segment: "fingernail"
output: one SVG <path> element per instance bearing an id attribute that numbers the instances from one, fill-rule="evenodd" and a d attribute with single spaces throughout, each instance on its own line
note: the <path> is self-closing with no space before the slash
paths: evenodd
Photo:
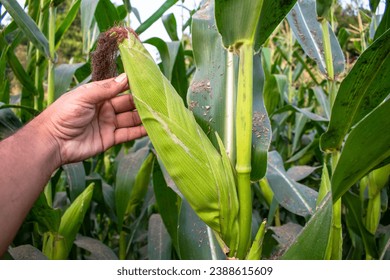
<path id="1" fill-rule="evenodd" d="M 126 78 L 127 77 L 125 73 L 123 73 L 121 74 L 114 79 L 114 81 L 118 83 L 122 83 Z"/>

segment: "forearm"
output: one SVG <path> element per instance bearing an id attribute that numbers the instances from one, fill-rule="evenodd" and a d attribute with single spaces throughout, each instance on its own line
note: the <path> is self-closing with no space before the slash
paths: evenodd
<path id="1" fill-rule="evenodd" d="M 30 209 L 48 181 L 51 175 L 60 165 L 60 160 L 57 145 L 47 132 L 45 126 L 42 124 L 43 118 L 39 116 L 10 137 L 0 142 L 0 227 L 1 231 L 0 236 L 0 256 L 4 253 L 8 246 L 12 241 L 15 235 Z"/>

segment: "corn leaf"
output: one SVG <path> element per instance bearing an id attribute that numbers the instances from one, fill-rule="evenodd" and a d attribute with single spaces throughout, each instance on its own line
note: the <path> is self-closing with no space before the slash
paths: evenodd
<path id="1" fill-rule="evenodd" d="M 106 245 L 102 242 L 100 240 L 85 236 L 79 235 L 76 238 L 74 242 L 76 246 L 90 252 L 90 254 L 87 259 L 90 260 L 116 260 L 118 259 L 115 253 Z"/>
<path id="2" fill-rule="evenodd" d="M 254 43 L 257 28 L 264 0 L 244 0 L 240 1 L 230 0 L 215 0 L 215 18 L 217 27 L 222 37 L 224 46 L 233 50 L 238 50 L 244 42 L 249 42 Z"/>
<path id="3" fill-rule="evenodd" d="M 111 1 L 107 0 L 99 0 L 95 11 L 95 17 L 100 31 L 105 31 L 113 26 L 118 23 L 121 19 L 119 15 L 118 11 L 116 7 Z"/>
<path id="4" fill-rule="evenodd" d="M 251 167 L 252 165 L 251 176 L 251 181 L 258 181 L 266 175 L 267 167 L 268 149 L 269 149 L 272 137 L 272 131 L 268 114 L 264 102 L 264 73 L 261 62 L 260 55 L 254 55 L 253 80 L 253 95 L 252 140 Z"/>
<path id="5" fill-rule="evenodd" d="M 99 0 L 83 0 L 81 3 L 80 11 L 81 15 L 81 26 L 83 42 L 83 51 L 87 53 L 88 52 L 90 51 L 90 48 L 94 42 L 91 40 L 93 39 L 92 30 L 94 19 L 95 12 L 98 4 Z"/>
<path id="6" fill-rule="evenodd" d="M 263 0 L 263 5 L 260 18 L 258 24 L 256 33 L 255 50 L 259 50 L 260 48 L 269 37 L 283 20 L 297 1 L 295 0 L 273 1 L 275 0 Z"/>
<path id="7" fill-rule="evenodd" d="M 388 1 L 387 0 L 386 8 L 384 13 L 382 17 L 379 25 L 375 32 L 375 38 L 374 36 L 375 41 L 377 39 L 389 29 L 390 29 L 390 2 Z"/>
<path id="8" fill-rule="evenodd" d="M 199 218 L 189 205 L 187 201 L 183 200 L 180 210 L 178 225 L 178 237 L 179 255 L 182 260 L 224 260 L 226 257 L 224 253 L 221 249 L 211 229 L 201 220 Z"/>
<path id="9" fill-rule="evenodd" d="M 321 25 L 317 20 L 316 4 L 316 0 L 306 0 L 302 1 L 298 1 L 290 12 L 287 17 L 289 24 L 294 33 L 296 38 L 307 55 L 314 60 L 315 60 L 320 70 L 323 74 L 327 75 L 328 71 L 326 63 L 326 59 L 324 50 L 323 33 Z M 329 24 L 328 26 L 331 46 L 334 74 L 336 75 L 340 74 L 344 71 L 345 65 L 344 61 L 345 59 L 343 53 L 336 37 Z"/>
<path id="10" fill-rule="evenodd" d="M 40 50 L 48 59 L 53 59 L 50 54 L 48 41 L 44 35 L 39 29 L 37 25 L 31 18 L 23 9 L 16 0 L 0 0 L 4 7 L 19 27 L 24 33 L 28 39 L 28 40 L 32 42 L 36 48 Z"/>
<path id="11" fill-rule="evenodd" d="M 177 33 L 177 25 L 175 17 L 175 15 L 171 13 L 163 16 L 162 17 L 162 21 L 167 32 L 169 36 L 172 41 L 179 41 L 179 39 Z"/>
<path id="12" fill-rule="evenodd" d="M 390 156 L 390 129 L 390 118 L 388 117 L 390 113 L 390 99 L 388 99 L 354 127 L 348 136 L 335 169 L 332 179 L 332 189 L 334 201 L 339 198 L 355 183 L 370 171 Z"/>
<path id="13" fill-rule="evenodd" d="M 73 201 L 85 190 L 86 186 L 86 175 L 83 163 L 81 162 L 77 162 L 79 163 L 73 163 L 62 166 L 63 169 L 67 178 L 67 180 L 69 188 L 70 200 Z"/>
<path id="14" fill-rule="evenodd" d="M 78 13 L 80 8 L 81 0 L 74 1 L 68 12 L 66 16 L 61 23 L 57 29 L 55 35 L 55 47 L 58 48 L 60 44 L 62 38 L 65 33 L 69 28 L 74 21 Z"/>
<path id="15" fill-rule="evenodd" d="M 69 90 L 74 74 L 77 70 L 78 69 L 84 65 L 83 63 L 78 63 L 76 64 L 64 64 L 58 65 L 55 69 L 55 99 L 59 98 L 62 94 Z"/>
<path id="16" fill-rule="evenodd" d="M 228 57 L 228 52 L 222 47 L 222 39 L 215 26 L 214 11 L 214 1 L 210 1 L 207 5 L 205 5 L 193 15 L 192 26 L 192 39 L 194 60 L 196 68 L 194 75 L 187 93 L 188 97 L 189 108 L 194 114 L 198 122 L 211 140 L 216 148 L 218 145 L 215 132 L 221 137 L 230 157 L 234 157 L 235 152 L 234 143 L 234 105 L 235 92 L 234 88 L 237 81 L 234 76 L 233 56 Z M 238 58 L 235 58 L 236 63 Z"/>
<path id="17" fill-rule="evenodd" d="M 123 223 L 132 195 L 136 182 L 137 174 L 140 170 L 144 162 L 148 156 L 150 152 L 150 148 L 146 146 L 136 151 L 128 153 L 119 159 L 118 167 L 116 176 L 115 195 L 115 204 L 116 210 L 118 231 L 120 232 L 122 229 Z"/>
<path id="18" fill-rule="evenodd" d="M 40 250 L 33 246 L 29 244 L 25 244 L 27 245 L 22 245 L 12 248 L 10 248 L 8 252 L 12 257 L 15 260 L 46 260 L 48 259 Z"/>
<path id="19" fill-rule="evenodd" d="M 29 76 L 19 60 L 13 51 L 13 49 L 9 49 L 7 52 L 7 61 L 12 70 L 14 74 L 22 85 L 25 90 L 28 92 L 22 97 L 29 100 L 33 100 L 32 96 L 37 93 L 37 90 L 31 77 Z"/>
<path id="20" fill-rule="evenodd" d="M 163 14 L 170 8 L 175 4 L 176 4 L 178 0 L 168 0 L 158 9 L 146 20 L 136 29 L 136 33 L 139 34 L 143 33 L 146 30 L 155 22 L 160 19 Z"/>
<path id="21" fill-rule="evenodd" d="M 173 245 L 178 253 L 179 255 L 178 236 L 178 232 L 179 212 L 181 205 L 181 197 L 172 190 L 167 184 L 162 171 L 160 165 L 156 159 L 153 169 L 153 184 L 154 192 L 160 215 L 169 234 Z"/>
<path id="22" fill-rule="evenodd" d="M 48 205 L 46 197 L 42 192 L 34 204 L 28 215 L 26 220 L 30 222 L 36 222 L 40 232 L 43 233 L 49 231 L 53 232 L 57 232 L 59 228 L 61 220 L 61 209 L 54 209 Z"/>
<path id="23" fill-rule="evenodd" d="M 376 10 L 380 2 L 380 0 L 369 0 L 369 4 L 371 11 L 375 13 Z"/>
<path id="24" fill-rule="evenodd" d="M 67 258 L 77 234 L 83 222 L 85 214 L 89 208 L 93 193 L 94 186 L 95 185 L 91 184 L 77 197 L 65 212 L 62 217 L 58 232 L 58 236 L 53 239 L 61 241 L 59 246 L 55 247 L 55 251 L 53 253 L 54 259 L 63 259 Z"/>
<path id="25" fill-rule="evenodd" d="M 310 188 L 294 181 L 289 177 L 284 168 L 282 157 L 276 152 L 274 151 L 269 153 L 269 158 L 267 174 L 267 178 L 272 189 L 273 190 L 275 199 L 285 208 L 295 214 L 306 217 L 314 214 L 315 206 L 316 204 L 317 192 Z"/>
<path id="26" fill-rule="evenodd" d="M 389 30 L 379 38 L 367 49 L 361 55 L 348 75 L 341 84 L 331 112 L 331 117 L 328 129 L 321 137 L 321 149 L 330 151 L 341 148 L 344 138 L 349 131 L 351 127 L 357 123 L 384 100 L 388 95 L 390 91 L 390 79 L 388 78 L 390 71 L 390 44 L 388 44 L 390 37 L 390 30 Z"/>
<path id="27" fill-rule="evenodd" d="M 255 47 L 255 50 L 259 50 L 262 45 L 285 17 L 297 0 L 280 1 L 266 0 L 247 0 L 243 1 L 227 0 L 215 0 L 215 16 L 219 32 L 221 33 L 225 47 L 234 49 L 238 49 L 243 41 L 249 41 L 253 43 Z"/>
<path id="28" fill-rule="evenodd" d="M 155 157 L 153 153 L 149 153 L 142 163 L 140 169 L 135 173 L 136 175 L 135 179 L 134 184 L 131 188 L 131 193 L 126 210 L 125 215 L 133 214 L 137 206 L 141 204 L 147 192 L 149 184 L 151 178 L 151 174 Z"/>
<path id="29" fill-rule="evenodd" d="M 4 139 L 12 134 L 18 129 L 22 127 L 22 124 L 20 120 L 10 108 L 3 108 L 4 103 L 0 102 L 0 140 Z"/>
<path id="30" fill-rule="evenodd" d="M 329 12 L 334 1 L 335 0 L 316 0 L 316 8 L 317 16 L 320 17 L 329 19 L 328 16 L 329 16 Z"/>
<path id="31" fill-rule="evenodd" d="M 355 195 L 348 191 L 342 198 L 344 204 L 346 208 L 346 222 L 348 231 L 352 232 L 358 236 L 363 241 L 364 247 L 367 253 L 372 257 L 377 258 L 378 256 L 377 246 L 375 240 L 375 236 L 368 231 L 365 227 L 363 223 L 363 211 L 361 202 L 358 196 Z"/>
<path id="32" fill-rule="evenodd" d="M 227 169 L 224 164 L 221 156 L 208 139 L 196 122 L 192 112 L 186 109 L 181 98 L 161 72 L 152 58 L 134 34 L 128 33 L 129 38 L 120 43 L 119 47 L 124 67 L 129 79 L 137 109 L 150 138 L 163 164 L 181 192 L 187 199 L 198 215 L 229 244 L 234 241 L 237 236 L 237 226 L 236 219 L 238 211 L 238 204 L 233 171 L 230 165 Z M 221 212 L 224 207 L 230 210 L 228 216 L 222 216 Z M 235 225 L 225 232 L 226 223 L 231 223 Z M 226 153 L 223 147 L 221 154 Z"/>
<path id="33" fill-rule="evenodd" d="M 153 214 L 149 219 L 148 234 L 148 254 L 149 260 L 171 260 L 172 242 L 162 220 L 161 216 L 157 214 Z"/>
<path id="34" fill-rule="evenodd" d="M 263 246 L 263 242 L 266 228 L 266 221 L 263 221 L 260 226 L 249 252 L 246 258 L 248 260 L 260 260 L 261 258 Z"/>
<path id="35" fill-rule="evenodd" d="M 307 223 L 290 247 L 287 250 L 282 257 L 282 259 L 289 260 L 323 260 L 326 256 L 326 251 L 330 237 L 332 217 L 332 202 L 331 195 L 327 195 L 317 209 L 315 213 Z"/>

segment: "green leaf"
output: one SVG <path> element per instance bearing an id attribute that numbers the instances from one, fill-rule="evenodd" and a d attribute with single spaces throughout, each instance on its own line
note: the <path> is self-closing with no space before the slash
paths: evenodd
<path id="1" fill-rule="evenodd" d="M 172 72 L 174 64 L 174 60 L 171 56 L 172 51 L 170 51 L 170 50 L 167 43 L 163 40 L 157 37 L 153 37 L 146 40 L 145 39 L 144 44 L 149 44 L 155 46 L 159 52 L 161 61 L 161 64 L 159 64 L 161 70 L 164 74 L 167 79 L 171 80 L 172 76 Z"/>
<path id="2" fill-rule="evenodd" d="M 171 258 L 172 243 L 169 235 L 166 229 L 162 220 L 161 216 L 157 214 L 153 214 L 149 219 L 148 234 L 148 254 L 149 260 L 170 260 Z"/>
<path id="3" fill-rule="evenodd" d="M 316 8 L 317 16 L 323 18 L 325 18 L 329 20 L 329 13 L 332 5 L 334 1 L 335 0 L 316 0 Z"/>
<path id="4" fill-rule="evenodd" d="M 79 163 L 74 163 L 63 165 L 62 167 L 67 177 L 67 180 L 69 188 L 69 197 L 71 201 L 73 201 L 85 190 L 86 186 L 86 175 L 83 163 L 81 162 L 77 162 Z"/>
<path id="5" fill-rule="evenodd" d="M 66 16 L 61 23 L 57 29 L 55 35 L 55 45 L 56 49 L 58 48 L 61 42 L 62 37 L 72 24 L 78 14 L 80 8 L 81 0 L 76 0 L 72 5 L 68 11 Z"/>
<path id="6" fill-rule="evenodd" d="M 376 10 L 380 2 L 380 0 L 369 0 L 369 5 L 372 12 L 375 13 Z"/>
<path id="7" fill-rule="evenodd" d="M 321 149 L 325 151 L 332 151 L 336 149 L 340 149 L 344 138 L 352 126 L 358 122 L 383 101 L 388 95 L 390 91 L 390 80 L 388 76 L 390 72 L 390 44 L 388 44 L 390 37 L 390 30 L 389 30 L 379 38 L 367 49 L 361 55 L 348 75 L 341 84 L 333 106 L 329 126 L 327 132 L 321 136 Z"/>
<path id="8" fill-rule="evenodd" d="M 332 202 L 331 195 L 328 195 L 317 209 L 314 215 L 310 219 L 292 244 L 287 250 L 281 258 L 285 260 L 324 260 L 326 256 L 326 251 L 330 237 L 332 217 Z"/>
<path id="9" fill-rule="evenodd" d="M 227 52 L 223 47 L 221 37 L 216 28 L 214 17 L 214 4 L 212 0 L 209 4 L 204 6 L 193 15 L 192 26 L 192 40 L 194 60 L 196 68 L 193 78 L 188 89 L 188 107 L 194 114 L 196 119 L 215 147 L 219 146 L 218 145 L 215 131 L 220 136 L 230 156 L 234 156 L 235 152 L 234 137 L 234 113 L 234 97 L 235 95 L 234 86 L 236 82 L 234 75 L 233 55 L 229 56 Z"/>
<path id="10" fill-rule="evenodd" d="M 344 195 L 342 200 L 346 207 L 346 211 L 347 211 L 345 216 L 348 230 L 352 231 L 360 237 L 363 241 L 365 249 L 372 257 L 377 258 L 378 256 L 377 248 L 375 238 L 365 227 L 363 223 L 363 211 L 359 197 L 355 195 L 350 192 L 348 192 Z"/>
<path id="11" fill-rule="evenodd" d="M 179 254 L 178 245 L 178 241 L 177 232 L 179 217 L 179 211 L 181 204 L 181 197 L 170 187 L 167 184 L 162 171 L 160 165 L 156 159 L 153 170 L 153 184 L 156 201 L 158 206 L 159 212 L 172 241 L 173 245 Z"/>
<path id="12" fill-rule="evenodd" d="M 107 0 L 99 0 L 99 1 L 96 7 L 95 14 L 96 21 L 100 31 L 102 32 L 105 31 L 119 23 L 121 19 L 120 18 L 117 9 L 113 3 L 111 1 Z"/>
<path id="13" fill-rule="evenodd" d="M 225 47 L 231 50 L 237 51 L 244 42 L 249 42 L 254 45 L 256 32 L 264 0 L 244 0 L 240 1 L 230 0 L 215 0 L 215 18 L 217 27 L 222 37 L 223 43 Z"/>
<path id="14" fill-rule="evenodd" d="M 261 224 L 257 233 L 254 241 L 253 242 L 249 252 L 246 258 L 248 260 L 260 260 L 261 258 L 263 246 L 263 242 L 266 228 L 266 221 L 263 221 Z"/>
<path id="15" fill-rule="evenodd" d="M 183 45 L 179 42 L 172 42 L 167 44 L 170 51 L 170 53 L 173 45 L 175 50 L 177 45 L 177 50 L 176 55 L 172 55 L 170 56 L 174 58 L 173 65 L 171 81 L 172 86 L 173 86 L 182 99 L 185 104 L 187 103 L 187 99 L 188 81 L 186 73 L 186 68 L 185 64 L 186 64 L 185 60 L 184 51 Z"/>
<path id="16" fill-rule="evenodd" d="M 387 0 L 386 8 L 382 17 L 379 25 L 377 29 L 376 30 L 374 40 L 378 39 L 378 38 L 386 32 L 390 27 L 390 2 L 388 1 Z"/>
<path id="17" fill-rule="evenodd" d="M 53 257 L 55 259 L 66 259 L 70 251 L 77 234 L 83 222 L 85 214 L 89 208 L 93 192 L 94 186 L 95 185 L 91 184 L 78 196 L 65 212 L 62 217 L 58 232 L 59 237 L 60 245 L 54 252 Z"/>
<path id="18" fill-rule="evenodd" d="M 199 219 L 199 218 L 184 199 L 181 206 L 178 227 L 177 229 L 178 233 L 179 254 L 182 260 L 222 260 L 226 259 L 225 255 L 222 251 L 211 229 L 207 227 L 205 223 Z"/>
<path id="19" fill-rule="evenodd" d="M 143 162 L 141 166 L 136 174 L 135 182 L 131 189 L 131 195 L 129 199 L 128 204 L 125 215 L 133 214 L 137 206 L 139 206 L 143 201 L 148 190 L 149 183 L 151 179 L 151 175 L 154 159 L 155 161 L 155 156 L 153 153 L 149 153 Z"/>
<path id="20" fill-rule="evenodd" d="M 26 98 L 32 99 L 32 96 L 36 94 L 37 90 L 32 79 L 28 74 L 23 67 L 21 63 L 16 56 L 12 49 L 7 50 L 7 61 L 13 72 L 13 73 L 22 85 L 25 90 L 27 90 L 28 94 Z"/>
<path id="21" fill-rule="evenodd" d="M 165 28 L 169 36 L 172 41 L 179 41 L 179 39 L 177 33 L 177 25 L 175 17 L 176 16 L 172 13 L 162 16 L 162 21 Z"/>
<path id="22" fill-rule="evenodd" d="M 55 69 L 55 99 L 59 98 L 62 94 L 68 91 L 72 81 L 75 73 L 80 67 L 84 66 L 84 63 L 78 63 L 76 64 L 64 64 L 58 65 Z"/>
<path id="23" fill-rule="evenodd" d="M 355 183 L 384 160 L 390 156 L 390 129 L 390 118 L 388 117 L 390 113 L 390 99 L 379 106 L 353 128 L 351 132 L 348 136 L 344 146 L 332 177 L 332 189 L 334 201 L 339 198 Z"/>
<path id="24" fill-rule="evenodd" d="M 35 202 L 28 215 L 26 221 L 35 222 L 37 223 L 40 233 L 42 234 L 48 231 L 55 232 L 59 230 L 61 219 L 61 209 L 54 209 L 48 205 L 45 194 L 41 193 L 36 202 Z"/>
<path id="25" fill-rule="evenodd" d="M 257 30 L 255 45 L 255 50 L 259 50 L 260 48 L 269 37 L 283 20 L 297 1 L 295 0 L 286 0 L 282 1 L 268 0 L 263 0 L 263 5 L 258 25 Z"/>
<path id="26" fill-rule="evenodd" d="M 95 42 L 88 42 L 90 41 L 92 37 L 91 33 L 92 33 L 91 27 L 93 22 L 96 9 L 99 2 L 99 0 L 83 0 L 81 3 L 80 11 L 81 15 L 81 24 L 82 36 L 84 43 L 83 47 L 83 51 L 88 53 L 91 50 L 89 49 L 93 44 Z"/>
<path id="27" fill-rule="evenodd" d="M 43 34 L 39 29 L 37 25 L 31 18 L 23 9 L 16 0 L 0 0 L 4 7 L 19 27 L 24 33 L 28 39 L 28 40 L 32 42 L 36 48 L 40 50 L 48 59 L 54 59 L 50 55 L 49 44 L 46 38 Z"/>
<path id="28" fill-rule="evenodd" d="M 315 208 L 317 195 L 317 192 L 310 188 L 294 181 L 289 177 L 284 168 L 282 157 L 275 151 L 269 152 L 269 158 L 267 174 L 267 178 L 274 193 L 274 196 L 279 203 L 285 208 L 295 214 L 306 217 L 312 215 L 313 215 Z"/>
<path id="29" fill-rule="evenodd" d="M 25 244 L 27 245 L 22 245 L 12 248 L 8 249 L 10 254 L 14 260 L 47 260 L 48 258 L 38 249 L 29 244 Z"/>
<path id="30" fill-rule="evenodd" d="M 322 114 L 326 120 L 329 120 L 330 118 L 331 113 L 330 104 L 329 100 L 324 91 L 322 87 L 317 86 L 313 88 L 313 90 L 318 101 L 320 105 L 323 112 L 323 114 Z"/>
<path id="31" fill-rule="evenodd" d="M 0 102 L 0 140 L 1 140 L 9 136 L 14 133 L 17 129 L 21 128 L 23 124 L 22 124 L 20 120 L 14 113 L 11 109 L 7 108 L 3 108 L 4 103 Z"/>
<path id="32" fill-rule="evenodd" d="M 135 30 L 136 33 L 140 35 L 142 33 L 146 30 L 155 22 L 160 19 L 163 14 L 170 8 L 175 4 L 176 4 L 178 0 L 167 0 L 162 6 L 145 21 Z"/>
<path id="33" fill-rule="evenodd" d="M 253 107 L 252 130 L 252 143 L 251 164 L 252 168 L 251 173 L 251 181 L 258 181 L 266 175 L 267 167 L 268 149 L 269 149 L 272 137 L 272 131 L 267 111 L 264 102 L 264 73 L 259 55 L 255 55 L 253 65 Z"/>
<path id="34" fill-rule="evenodd" d="M 122 231 L 123 222 L 125 217 L 126 211 L 128 207 L 136 181 L 137 175 L 142 165 L 148 156 L 150 152 L 149 147 L 146 146 L 134 152 L 130 151 L 128 154 L 124 155 L 119 159 L 117 172 L 116 174 L 115 197 L 115 201 L 117 220 L 118 232 Z"/>
<path id="35" fill-rule="evenodd" d="M 126 9 L 127 13 L 131 13 L 132 11 L 132 6 L 130 0 L 123 0 L 124 5 Z"/>
<path id="36" fill-rule="evenodd" d="M 326 59 L 324 50 L 323 33 L 321 25 L 317 19 L 316 4 L 316 0 L 304 0 L 297 3 L 290 12 L 287 17 L 290 26 L 294 33 L 296 38 L 307 55 L 314 60 L 315 60 L 320 70 L 323 74 L 327 75 L 328 71 L 326 63 Z M 345 59 L 337 38 L 328 23 L 328 27 L 330 39 L 333 64 L 334 73 L 336 76 L 342 73 L 345 67 Z"/>
<path id="37" fill-rule="evenodd" d="M 302 165 L 298 166 L 293 166 L 287 170 L 287 173 L 290 178 L 295 181 L 300 181 L 306 178 L 315 171 L 319 167 L 314 167 L 306 165 Z"/>
<path id="38" fill-rule="evenodd" d="M 100 240 L 85 236 L 80 235 L 79 234 L 74 242 L 76 246 L 85 250 L 89 252 L 90 253 L 87 257 L 88 260 L 116 260 L 118 259 L 115 253 L 106 245 L 102 242 Z"/>

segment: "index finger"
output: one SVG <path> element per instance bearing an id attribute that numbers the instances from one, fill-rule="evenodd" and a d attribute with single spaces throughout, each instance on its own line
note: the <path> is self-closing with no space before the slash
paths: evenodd
<path id="1" fill-rule="evenodd" d="M 128 80 L 126 75 L 127 74 L 123 73 L 116 78 L 112 78 L 105 80 L 93 82 L 83 85 L 76 89 L 84 98 L 84 100 L 90 103 L 95 104 L 102 102 L 114 97 L 119 94 L 123 92 L 129 88 L 128 84 Z"/>

